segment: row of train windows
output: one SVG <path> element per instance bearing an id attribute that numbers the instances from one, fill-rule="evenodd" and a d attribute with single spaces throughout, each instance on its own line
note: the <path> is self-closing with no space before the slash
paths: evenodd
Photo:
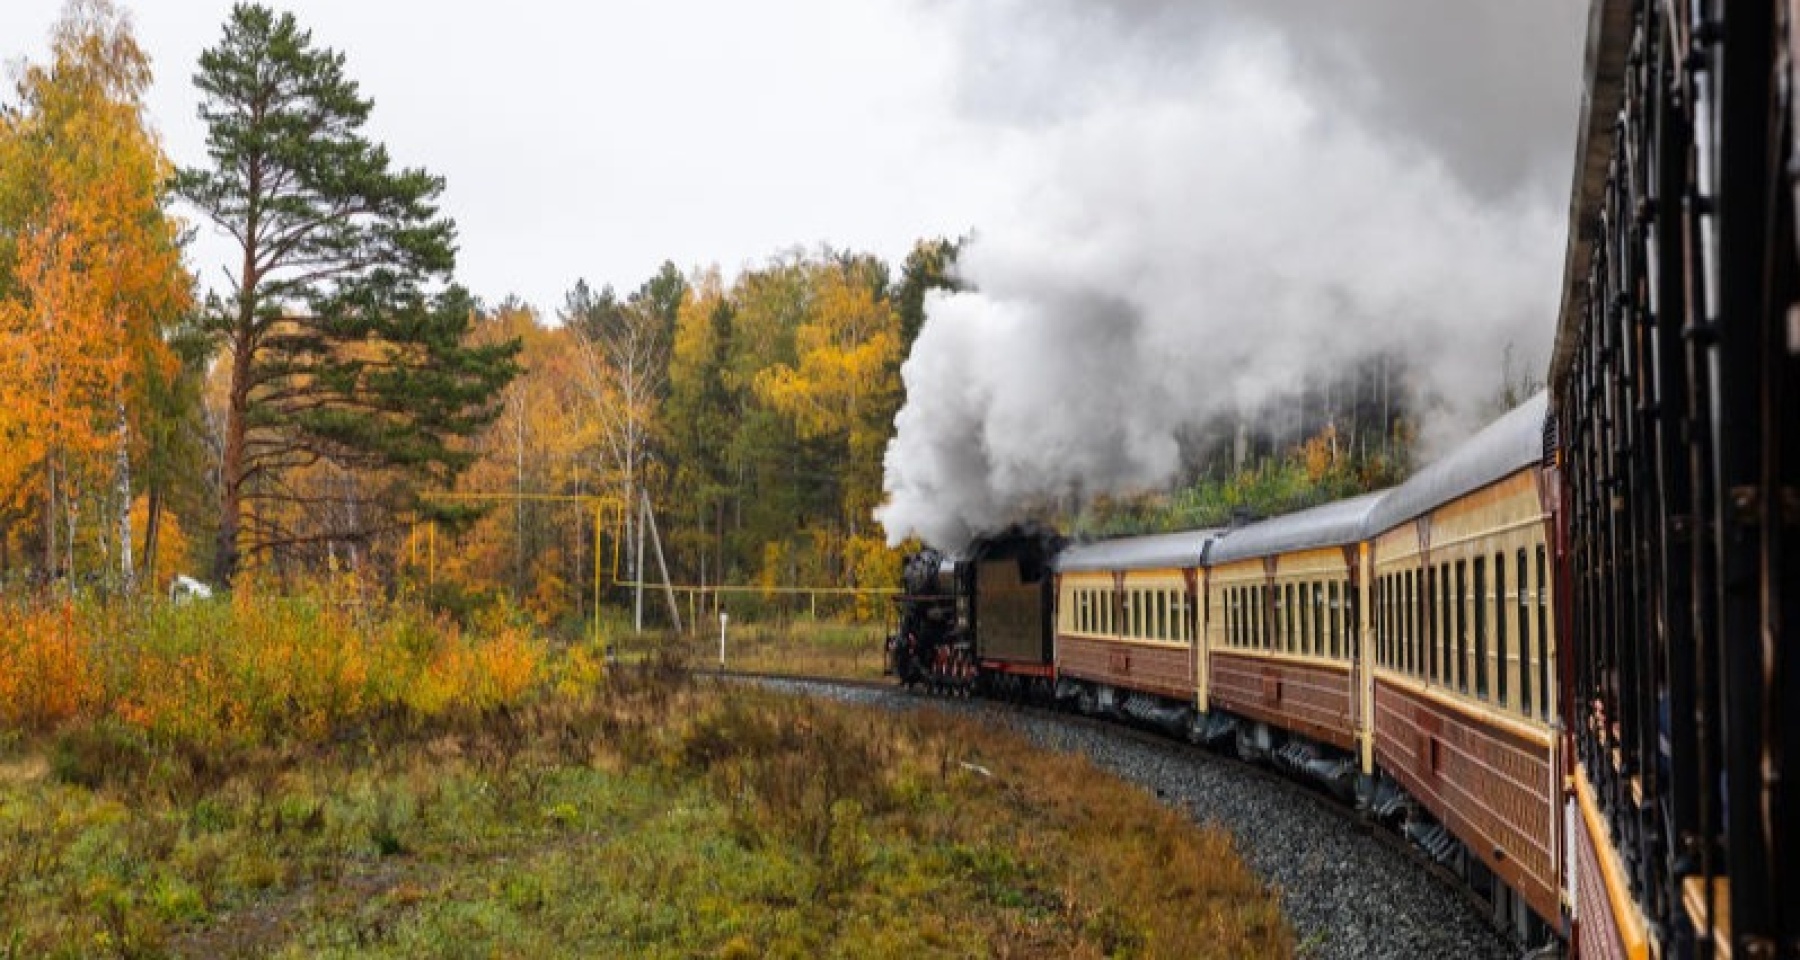
<path id="1" fill-rule="evenodd" d="M 1173 642 L 1190 642 L 1194 637 L 1185 591 L 1179 589 L 1141 588 L 1128 589 L 1121 594 L 1111 589 L 1076 588 L 1071 598 L 1072 627 L 1077 632 Z"/>
<path id="2" fill-rule="evenodd" d="M 1225 640 L 1227 646 L 1337 659 L 1354 659 L 1358 656 L 1357 597 L 1346 579 L 1224 588 Z"/>
<path id="3" fill-rule="evenodd" d="M 1504 553 L 1439 563 L 1427 568 L 1402 571 L 1378 577 L 1374 596 L 1378 664 L 1535 717 L 1547 718 L 1549 699 L 1549 612 L 1545 547 L 1539 544 L 1532 559 L 1522 547 L 1510 558 Z"/>

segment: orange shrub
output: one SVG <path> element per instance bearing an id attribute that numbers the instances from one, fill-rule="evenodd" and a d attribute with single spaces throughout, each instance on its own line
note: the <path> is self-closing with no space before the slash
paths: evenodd
<path id="1" fill-rule="evenodd" d="M 547 683 L 542 644 L 525 625 L 499 617 L 468 633 L 448 621 L 430 619 L 416 609 L 373 601 L 346 577 L 290 596 L 270 596 L 242 584 L 228 601 L 138 606 L 0 603 L 0 726 L 42 728 L 68 720 L 115 716 L 166 742 L 262 741 L 289 738 L 316 742 L 377 712 L 400 709 L 422 717 L 517 702 Z"/>
<path id="2" fill-rule="evenodd" d="M 70 605 L 0 604 L 0 725 L 42 729 L 78 714 L 98 701 L 100 690 L 87 636 Z"/>

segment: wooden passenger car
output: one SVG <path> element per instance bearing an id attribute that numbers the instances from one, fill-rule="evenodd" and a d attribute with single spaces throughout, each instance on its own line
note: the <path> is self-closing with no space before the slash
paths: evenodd
<path id="1" fill-rule="evenodd" d="M 1227 535 L 1210 552 L 1207 576 L 1209 599 L 1207 662 L 1201 673 L 1200 694 L 1211 711 L 1221 711 L 1276 727 L 1349 752 L 1356 747 L 1355 677 L 1359 650 L 1357 557 L 1364 523 L 1383 494 L 1372 494 L 1252 524 Z"/>
<path id="2" fill-rule="evenodd" d="M 1544 921 L 1555 925 L 1559 917 L 1559 766 L 1552 726 L 1556 718 L 1555 633 L 1551 559 L 1548 552 L 1552 501 L 1543 460 L 1544 395 L 1538 395 L 1390 493 L 1371 516 L 1369 607 L 1373 631 L 1368 706 L 1375 766 L 1398 783 Z"/>
<path id="3" fill-rule="evenodd" d="M 1102 542 L 1068 548 L 1057 560 L 1058 594 L 1055 650 L 1057 677 L 1141 693 L 1194 706 L 1197 680 L 1201 565 L 1217 531 L 1205 530 Z"/>

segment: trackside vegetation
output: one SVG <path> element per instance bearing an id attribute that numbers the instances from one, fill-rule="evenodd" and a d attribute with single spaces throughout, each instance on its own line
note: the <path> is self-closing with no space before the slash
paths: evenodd
<path id="1" fill-rule="evenodd" d="M 607 672 L 592 647 L 547 645 L 517 616 L 460 628 L 407 605 L 362 599 L 353 582 L 335 581 L 292 595 L 262 596 L 242 582 L 229 600 L 137 609 L 13 601 L 0 642 L 0 680 L 10 683 L 0 741 L 0 957 L 321 956 L 1284 956 L 1294 949 L 1273 897 L 1237 858 L 1225 833 L 1201 827 L 1074 757 L 1043 753 L 1008 735 L 929 709 L 895 713 L 698 680 L 670 656 Z"/>

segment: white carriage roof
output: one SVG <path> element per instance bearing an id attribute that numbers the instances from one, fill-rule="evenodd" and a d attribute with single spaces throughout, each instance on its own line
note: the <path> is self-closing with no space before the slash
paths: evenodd
<path id="1" fill-rule="evenodd" d="M 1380 503 L 1368 520 L 1367 535 L 1371 537 L 1421 515 L 1445 503 L 1500 480 L 1543 459 L 1543 434 L 1549 395 L 1542 391 L 1483 429 L 1446 456 L 1426 467 L 1394 490 Z"/>
<path id="2" fill-rule="evenodd" d="M 1260 521 L 1229 532 L 1215 545 L 1208 557 L 1208 564 L 1214 564 L 1358 542 L 1366 537 L 1366 524 L 1371 514 L 1390 491 L 1384 490 Z"/>
<path id="3" fill-rule="evenodd" d="M 1208 529 L 1114 539 L 1072 546 L 1060 554 L 1056 562 L 1057 572 L 1121 571 L 1153 569 L 1182 569 L 1200 567 L 1206 559 L 1207 550 L 1219 536 L 1219 530 Z"/>

